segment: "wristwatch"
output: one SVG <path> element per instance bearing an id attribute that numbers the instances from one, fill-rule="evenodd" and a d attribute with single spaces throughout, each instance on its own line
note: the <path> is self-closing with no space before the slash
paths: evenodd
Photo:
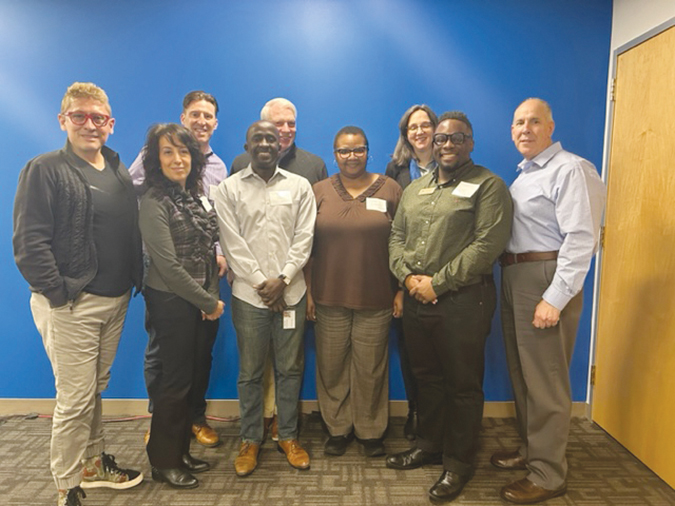
<path id="1" fill-rule="evenodd" d="M 284 274 L 283 273 L 278 276 L 278 279 L 280 279 L 287 285 L 289 285 L 291 281 L 289 277 Z"/>

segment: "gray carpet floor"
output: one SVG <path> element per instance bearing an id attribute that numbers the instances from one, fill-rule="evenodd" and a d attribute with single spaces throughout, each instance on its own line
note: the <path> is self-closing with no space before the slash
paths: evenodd
<path id="1" fill-rule="evenodd" d="M 98 489 L 87 491 L 86 506 L 150 506 L 159 505 L 182 506 L 307 506 L 428 505 L 427 490 L 441 474 L 441 466 L 432 466 L 410 471 L 396 471 L 387 469 L 383 458 L 366 459 L 360 444 L 353 442 L 343 457 L 325 457 L 322 453 L 324 436 L 319 415 L 303 416 L 300 440 L 312 457 L 311 470 L 299 471 L 290 468 L 271 440 L 266 442 L 261 452 L 258 469 L 249 477 L 237 478 L 231 465 L 238 449 L 238 422 L 212 422 L 222 437 L 223 444 L 211 450 L 192 442 L 193 454 L 212 463 L 212 471 L 198 475 L 201 487 L 187 491 L 178 491 L 152 481 L 142 437 L 149 424 L 147 419 L 106 422 L 107 452 L 115 455 L 119 466 L 142 470 L 146 477 L 144 483 L 127 491 Z M 585 505 L 640 506 L 675 505 L 675 491 L 660 479 L 603 431 L 586 419 L 573 419 L 568 451 L 569 471 L 567 496 L 547 501 L 548 505 Z M 0 505 L 56 505 L 56 494 L 49 470 L 50 418 L 27 419 L 15 417 L 0 421 Z M 522 471 L 500 471 L 490 466 L 489 459 L 494 450 L 514 448 L 517 442 L 514 419 L 484 419 L 475 477 L 452 504 L 489 506 L 504 504 L 497 495 L 500 487 L 524 475 Z M 402 436 L 403 418 L 392 418 L 386 442 L 389 453 L 409 449 L 409 444 Z"/>

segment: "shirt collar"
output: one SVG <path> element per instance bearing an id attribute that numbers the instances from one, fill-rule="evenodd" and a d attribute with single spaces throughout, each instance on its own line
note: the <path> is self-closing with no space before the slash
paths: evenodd
<path id="1" fill-rule="evenodd" d="M 562 150 L 561 142 L 555 142 L 540 153 L 530 160 L 524 159 L 518 164 L 518 170 L 526 172 L 534 167 L 535 168 L 543 168 L 558 152 Z"/>
<path id="2" fill-rule="evenodd" d="M 250 163 L 246 167 L 242 172 L 242 179 L 252 177 L 256 178 L 261 179 L 253 170 Z M 271 182 L 277 178 L 285 178 L 287 177 L 282 168 L 277 165 L 273 174 L 267 183 Z"/>
<path id="3" fill-rule="evenodd" d="M 452 176 L 454 177 L 447 182 L 443 184 L 438 184 L 438 174 L 441 169 L 437 165 L 431 174 L 433 183 L 440 187 L 445 187 L 451 184 L 453 184 L 472 167 L 474 166 L 474 162 L 470 159 L 459 167 L 454 170 Z"/>

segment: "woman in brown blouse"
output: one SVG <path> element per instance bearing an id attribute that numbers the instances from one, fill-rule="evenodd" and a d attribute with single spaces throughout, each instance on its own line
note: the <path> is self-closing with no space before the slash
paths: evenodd
<path id="1" fill-rule="evenodd" d="M 338 131 L 334 141 L 334 154 L 340 173 L 313 185 L 318 208 L 308 296 L 308 319 L 316 320 L 317 390 L 321 414 L 330 433 L 323 452 L 327 455 L 343 455 L 354 434 L 363 445 L 366 456 L 373 457 L 385 454 L 383 439 L 388 420 L 388 336 L 391 317 L 401 312 L 402 295 L 388 269 L 388 241 L 391 224 L 403 190 L 392 178 L 367 172 L 368 143 L 365 133 L 359 127 L 347 126 Z"/>

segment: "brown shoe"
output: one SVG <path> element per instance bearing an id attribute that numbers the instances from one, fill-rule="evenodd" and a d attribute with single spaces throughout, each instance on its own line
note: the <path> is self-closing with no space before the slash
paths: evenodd
<path id="1" fill-rule="evenodd" d="M 260 445 L 255 443 L 247 442 L 242 442 L 241 444 L 239 453 L 234 462 L 235 473 L 240 477 L 246 476 L 252 473 L 256 469 L 258 462 L 257 458 L 259 453 Z"/>
<path id="2" fill-rule="evenodd" d="M 490 460 L 491 464 L 499 469 L 512 470 L 526 470 L 526 459 L 520 454 L 518 450 L 513 451 L 498 451 L 493 454 Z"/>
<path id="3" fill-rule="evenodd" d="M 527 478 L 523 478 L 508 485 L 502 488 L 500 492 L 500 497 L 505 500 L 517 504 L 534 504 L 556 497 L 566 494 L 567 489 L 565 483 L 560 487 L 554 490 L 545 489 L 536 485 Z"/>
<path id="4" fill-rule="evenodd" d="M 204 424 L 198 424 L 196 423 L 192 425 L 192 432 L 196 439 L 198 443 L 204 446 L 209 448 L 218 446 L 220 444 L 220 440 L 218 434 L 213 428 L 209 426 L 207 422 L 202 423 Z"/>
<path id="5" fill-rule="evenodd" d="M 305 470 L 310 468 L 310 458 L 306 451 L 302 448 L 297 440 L 290 440 L 278 441 L 278 451 L 286 454 L 287 459 L 289 464 L 293 467 L 300 470 Z"/>

